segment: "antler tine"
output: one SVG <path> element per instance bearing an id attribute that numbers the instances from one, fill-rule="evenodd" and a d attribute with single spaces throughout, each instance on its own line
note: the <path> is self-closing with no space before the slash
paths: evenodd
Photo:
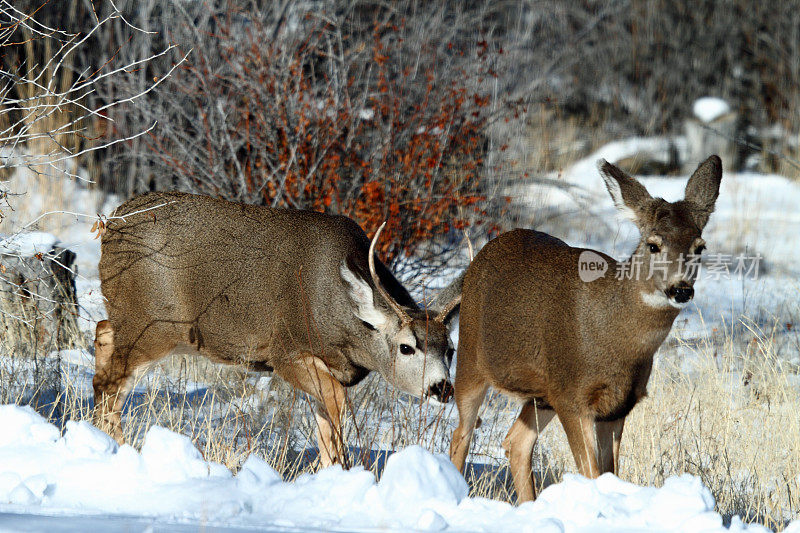
<path id="1" fill-rule="evenodd" d="M 371 276 L 376 289 L 386 302 L 394 311 L 398 315 L 402 322 L 407 323 L 411 322 L 411 318 L 408 314 L 384 289 L 376 272 L 374 256 L 375 252 L 375 247 L 380 235 L 386 224 L 385 220 L 376 232 L 371 242 L 369 250 L 368 263 Z"/>
<path id="2" fill-rule="evenodd" d="M 466 229 L 462 229 L 468 248 L 470 262 L 472 262 L 474 258 L 474 249 Z"/>

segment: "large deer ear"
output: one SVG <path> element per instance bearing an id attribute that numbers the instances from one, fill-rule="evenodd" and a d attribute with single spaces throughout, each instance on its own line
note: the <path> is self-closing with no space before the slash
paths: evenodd
<path id="1" fill-rule="evenodd" d="M 722 175 L 722 165 L 721 160 L 717 155 L 713 155 L 701 163 L 689 179 L 685 189 L 685 200 L 691 204 L 692 213 L 696 223 L 701 229 L 705 227 L 714 208 L 719 192 Z"/>
<path id="2" fill-rule="evenodd" d="M 652 199 L 646 188 L 619 168 L 602 159 L 598 163 L 598 168 L 615 205 L 620 212 L 635 223 L 639 224 L 639 214 Z"/>
<path id="3" fill-rule="evenodd" d="M 388 324 L 389 318 L 382 310 L 375 306 L 373 290 L 369 284 L 354 273 L 343 262 L 340 268 L 340 273 L 343 280 L 348 286 L 350 299 L 355 305 L 354 313 L 357 318 L 376 330 L 383 330 Z"/>
<path id="4" fill-rule="evenodd" d="M 427 307 L 436 315 L 436 319 L 448 326 L 456 314 L 455 311 L 459 307 L 461 300 L 462 285 L 466 270 L 458 276 L 446 287 L 441 290 Z"/>

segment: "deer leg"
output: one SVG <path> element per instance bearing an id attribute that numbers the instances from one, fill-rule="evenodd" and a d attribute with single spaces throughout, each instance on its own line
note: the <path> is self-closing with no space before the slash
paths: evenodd
<path id="1" fill-rule="evenodd" d="M 450 458 L 459 471 L 463 473 L 470 444 L 478 416 L 478 412 L 488 389 L 488 384 L 482 381 L 467 383 L 465 379 L 459 380 L 459 374 L 456 373 L 455 398 L 459 415 L 459 423 L 453 434 L 450 450 Z"/>
<path id="2" fill-rule="evenodd" d="M 130 377 L 119 364 L 115 364 L 114 353 L 114 331 L 108 319 L 97 323 L 94 345 L 96 370 L 93 379 L 93 385 L 95 396 L 93 419 L 95 426 L 106 431 L 122 445 L 123 439 L 121 425 L 121 408 L 129 388 Z"/>
<path id="3" fill-rule="evenodd" d="M 517 503 L 534 500 L 535 496 L 534 482 L 532 472 L 532 451 L 540 433 L 555 416 L 555 411 L 548 409 L 538 409 L 535 402 L 531 401 L 523 405 L 520 415 L 510 429 L 505 438 L 502 445 L 509 460 L 511 472 L 517 494 Z"/>
<path id="4" fill-rule="evenodd" d="M 596 429 L 599 452 L 599 460 L 601 472 L 612 472 L 617 476 L 619 472 L 619 449 L 625 418 L 621 418 L 613 421 L 600 421 L 596 422 Z"/>
<path id="5" fill-rule="evenodd" d="M 317 400 L 318 404 L 315 416 L 317 423 L 317 435 L 320 461 L 323 468 L 337 463 L 347 466 L 347 458 L 344 446 L 342 422 L 345 404 L 345 390 L 341 383 L 335 378 L 322 360 L 309 354 L 304 354 L 297 358 L 291 366 L 276 368 L 276 372 L 290 383 Z"/>
<path id="6" fill-rule="evenodd" d="M 343 446 L 339 444 L 343 441 L 339 438 L 339 430 L 334 428 L 325 411 L 319 404 L 314 412 L 317 428 L 317 436 L 320 464 L 320 468 L 325 468 L 339 462 L 339 458 L 344 456 Z"/>
<path id="7" fill-rule="evenodd" d="M 557 412 L 566 433 L 579 473 L 588 478 L 597 478 L 601 473 L 598 462 L 597 439 L 595 429 L 595 421 L 593 417 L 586 415 L 564 414 Z"/>
<path id="8" fill-rule="evenodd" d="M 134 344 L 126 341 L 119 342 L 120 336 L 107 319 L 97 323 L 95 341 L 95 373 L 93 380 L 95 403 L 93 415 L 93 421 L 96 427 L 108 432 L 120 444 L 124 443 L 121 421 L 122 408 L 131 387 L 133 375 L 137 368 L 160 359 L 167 355 L 174 345 L 162 341 L 163 337 L 154 329 L 142 333 Z M 136 349 L 130 348 L 136 344 Z"/>

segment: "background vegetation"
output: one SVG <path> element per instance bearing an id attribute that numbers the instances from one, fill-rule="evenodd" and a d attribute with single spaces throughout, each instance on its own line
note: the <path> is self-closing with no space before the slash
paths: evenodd
<path id="1" fill-rule="evenodd" d="M 742 153 L 739 162 L 762 167 L 797 173 L 784 156 L 796 157 L 800 70 L 800 5 L 790 0 L 773 5 L 741 0 L 677 2 L 663 0 L 503 1 L 376 2 L 361 0 L 207 1 L 123 0 L 117 2 L 4 0 L 3 85 L 0 125 L 4 142 L 23 142 L 38 154 L 77 153 L 86 147 L 94 150 L 69 160 L 88 172 L 89 185 L 124 197 L 151 189 L 182 189 L 267 205 L 300 207 L 349 214 L 371 232 L 384 217 L 391 221 L 384 249 L 392 257 L 456 226 L 482 226 L 487 233 L 509 223 L 502 190 L 508 181 L 530 180 L 589 152 L 597 144 L 619 136 L 679 133 L 695 99 L 712 94 L 730 102 L 740 120 L 735 132 Z M 41 105 L 81 79 L 83 89 L 33 126 L 25 111 Z M 91 34 L 91 38 L 60 53 L 62 46 Z M 5 176 L 22 163 L 5 160 Z M 59 136 L 24 136 L 52 131 Z"/>
<path id="2" fill-rule="evenodd" d="M 41 213 L 63 211 L 68 196 L 87 189 L 121 199 L 146 190 L 179 189 L 264 205 L 307 208 L 353 216 L 370 234 L 384 218 L 390 221 L 381 253 L 406 275 L 434 272 L 461 250 L 461 227 L 484 239 L 517 221 L 509 191 L 516 185 L 559 186 L 544 174 L 567 166 L 605 142 L 628 135 L 673 135 L 681 133 L 696 98 L 713 94 L 729 101 L 738 118 L 733 134 L 739 150 L 736 165 L 797 177 L 800 89 L 800 0 L 766 3 L 737 0 L 674 2 L 667 0 L 460 0 L 379 2 L 363 0 L 244 1 L 122 0 L 0 0 L 0 231 L 9 234 L 24 228 L 57 229 L 63 219 Z M 622 477 L 638 483 L 659 483 L 669 475 L 687 472 L 699 475 L 716 496 L 720 511 L 779 527 L 800 508 L 800 453 L 797 385 L 776 355 L 773 331 L 739 327 L 702 342 L 682 343 L 679 337 L 663 352 L 693 354 L 693 377 L 670 356 L 653 371 L 649 398 L 633 412 L 623 443 Z M 248 453 L 259 453 L 290 478 L 313 467 L 313 428 L 306 398 L 279 382 L 202 362 L 174 358 L 137 386 L 127 416 L 128 439 L 136 444 L 154 422 L 192 435 L 207 458 L 236 468 Z M 57 421 L 91 416 L 86 368 L 65 347 L 91 348 L 91 337 L 72 323 L 59 328 L 28 280 L 17 280 L 0 268 L 0 402 L 30 402 Z M 390 450 L 415 441 L 444 452 L 453 428 L 453 407 L 435 408 L 405 398 L 375 377 L 350 392 L 349 440 L 356 460 L 376 470 L 381 462 L 370 449 Z M 500 442 L 517 409 L 495 396 L 485 407 L 473 457 L 486 462 L 471 473 L 473 494 L 512 499 Z M 574 468 L 562 431 L 553 423 L 537 448 L 539 476 L 548 484 Z M 748 388 L 731 379 L 731 369 L 747 368 Z M 24 179 L 30 194 L 15 196 L 13 184 Z"/>

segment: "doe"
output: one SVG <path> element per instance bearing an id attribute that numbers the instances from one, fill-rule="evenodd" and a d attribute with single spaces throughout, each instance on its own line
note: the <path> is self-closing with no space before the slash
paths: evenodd
<path id="1" fill-rule="evenodd" d="M 533 500 L 532 451 L 540 432 L 557 413 L 564 429 L 580 474 L 591 477 L 618 470 L 620 441 L 626 416 L 645 394 L 654 354 L 668 334 L 679 311 L 693 298 L 696 268 L 686 268 L 686 260 L 697 260 L 705 245 L 701 235 L 718 197 L 722 173 L 720 157 L 711 156 L 696 169 L 685 188 L 685 199 L 672 203 L 651 196 L 644 186 L 613 165 L 601 160 L 599 169 L 615 205 L 636 223 L 642 236 L 633 256 L 621 264 L 602 252 L 573 247 L 546 233 L 520 229 L 503 234 L 485 245 L 468 268 L 463 281 L 455 392 L 460 421 L 452 437 L 450 457 L 462 473 L 479 409 L 489 386 L 523 401 L 522 411 L 503 441 L 519 501 Z M 620 279 L 614 274 L 619 268 L 635 275 Z M 581 275 L 581 262 L 596 268 Z"/>

